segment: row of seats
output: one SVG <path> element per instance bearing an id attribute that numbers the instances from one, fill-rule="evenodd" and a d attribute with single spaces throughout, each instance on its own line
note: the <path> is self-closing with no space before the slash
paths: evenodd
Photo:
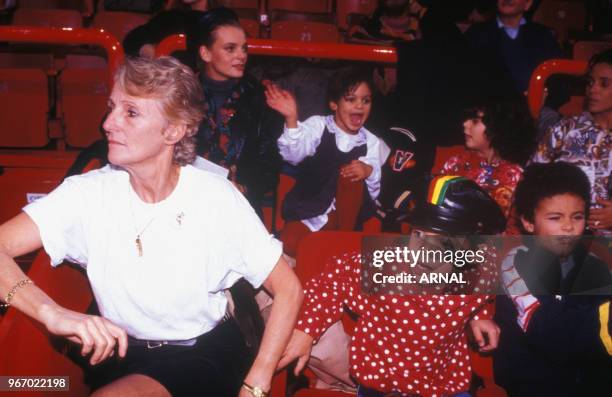
<path id="1" fill-rule="evenodd" d="M 313 22 L 324 20 L 328 24 L 345 32 L 353 22 L 358 20 L 363 16 L 371 14 L 376 7 L 378 0 L 311 0 L 307 1 L 297 0 L 222 0 L 220 3 L 237 11 L 241 18 L 247 20 L 249 25 L 255 24 L 259 26 L 259 13 L 264 12 L 269 13 L 272 21 L 280 21 L 287 18 L 306 20 Z M 586 23 L 589 19 L 585 3 L 578 0 L 543 0 L 539 6 L 534 16 L 534 20 L 552 28 L 556 33 L 560 42 L 565 42 L 570 34 L 587 31 L 589 27 Z M 21 0 L 18 12 L 23 12 L 27 10 L 44 8 L 46 13 L 51 9 L 60 9 L 66 13 L 71 12 L 70 19 L 80 19 L 83 11 L 83 2 L 75 0 Z M 105 13 L 104 1 L 99 0 L 97 14 Z M 147 17 L 140 13 L 140 17 Z"/>
<path id="2" fill-rule="evenodd" d="M 68 54 L 63 57 L 55 57 L 52 53 L 32 54 L 16 52 L 0 52 L 0 134 L 0 147 L 40 148 L 48 145 L 51 139 L 58 138 L 70 147 L 79 148 L 85 147 L 101 137 L 100 124 L 106 109 L 106 99 L 110 91 L 106 60 L 100 55 Z M 576 59 L 587 60 L 592 54 L 600 51 L 604 48 L 612 48 L 612 42 L 578 42 L 574 51 Z M 582 104 L 582 98 L 576 97 L 561 109 L 563 114 L 574 114 L 580 111 Z M 28 109 L 28 116 L 24 117 L 20 109 Z M 81 48 L 73 48 L 78 52 Z M 17 129 L 20 133 L 14 134 Z"/>

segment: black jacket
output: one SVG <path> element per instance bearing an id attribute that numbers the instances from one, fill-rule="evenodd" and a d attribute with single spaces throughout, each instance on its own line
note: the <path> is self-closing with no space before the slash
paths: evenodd
<path id="1" fill-rule="evenodd" d="M 239 156 L 237 164 L 237 182 L 247 187 L 247 198 L 256 211 L 260 213 L 263 197 L 267 193 L 273 191 L 277 185 L 281 160 L 276 141 L 282 133 L 284 120 L 280 114 L 267 106 L 263 87 L 255 78 L 246 74 L 239 82 L 242 93 L 236 105 L 236 112 L 229 122 L 229 130 L 238 131 L 245 135 L 245 141 Z M 205 130 L 211 127 L 205 119 L 200 126 L 198 134 L 198 153 L 201 154 L 206 151 L 207 142 L 201 137 L 210 136 Z"/>
<path id="2" fill-rule="evenodd" d="M 599 335 L 601 326 L 599 312 L 600 305 L 611 299 L 612 278 L 607 265 L 580 247 L 573 252 L 574 266 L 565 279 L 561 282 L 559 262 L 553 256 L 540 249 L 532 248 L 517 253 L 513 264 L 530 291 L 537 291 L 537 298 L 540 304 L 533 314 L 525 332 L 517 325 L 517 308 L 508 296 L 499 296 L 496 301 L 495 320 L 501 329 L 499 346 L 494 355 L 494 365 L 495 381 L 508 392 L 509 397 L 537 397 L 603 396 L 612 389 L 612 357 L 608 355 Z M 586 295 L 587 291 L 598 290 L 600 295 Z"/>

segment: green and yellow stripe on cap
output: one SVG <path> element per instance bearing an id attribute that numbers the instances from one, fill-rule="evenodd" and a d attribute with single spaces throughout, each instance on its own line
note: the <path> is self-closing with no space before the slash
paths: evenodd
<path id="1" fill-rule="evenodd" d="M 465 177 L 449 175 L 442 175 L 434 178 L 430 184 L 428 194 L 427 202 L 435 205 L 439 205 L 443 203 L 448 188 L 451 184 L 456 182 L 460 180 L 465 180 Z"/>

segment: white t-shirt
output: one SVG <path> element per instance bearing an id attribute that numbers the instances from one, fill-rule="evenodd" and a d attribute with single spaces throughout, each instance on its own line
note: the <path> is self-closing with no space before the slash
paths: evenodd
<path id="1" fill-rule="evenodd" d="M 226 179 L 190 166 L 182 167 L 177 185 L 172 193 L 163 201 L 154 204 L 144 203 L 131 188 L 128 172 L 115 167 L 107 167 L 69 178 L 50 194 L 26 206 L 24 210 L 38 226 L 45 251 L 50 255 L 52 265 L 56 266 L 66 259 L 85 267 L 102 315 L 124 329 L 133 337 L 152 340 L 187 340 L 211 330 L 226 313 L 227 300 L 223 292 L 242 276 L 256 288 L 263 283 L 281 256 L 282 244 L 270 235 L 244 197 Z M 135 239 L 139 233 L 142 246 L 141 257 Z"/>

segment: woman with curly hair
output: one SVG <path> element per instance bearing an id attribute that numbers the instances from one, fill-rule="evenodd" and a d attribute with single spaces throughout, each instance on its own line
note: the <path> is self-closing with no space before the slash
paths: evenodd
<path id="1" fill-rule="evenodd" d="M 536 127 L 523 98 L 493 102 L 477 107 L 469 111 L 463 124 L 464 130 L 466 151 L 447 160 L 440 171 L 442 174 L 461 175 L 471 179 L 488 192 L 502 209 L 507 218 L 509 216 L 513 193 L 522 175 L 522 166 L 528 159 L 535 148 Z"/>

